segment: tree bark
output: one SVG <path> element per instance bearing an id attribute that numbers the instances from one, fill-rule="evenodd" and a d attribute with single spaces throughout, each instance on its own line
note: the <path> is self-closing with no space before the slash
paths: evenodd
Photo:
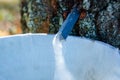
<path id="1" fill-rule="evenodd" d="M 35 33 L 40 33 L 44 32 L 47 33 L 54 34 L 58 32 L 59 28 L 62 24 L 71 10 L 74 4 L 81 2 L 83 3 L 83 9 L 81 13 L 81 15 L 79 19 L 74 27 L 73 32 L 72 30 L 71 35 L 80 36 L 86 37 L 91 39 L 98 40 L 105 42 L 114 46 L 120 48 L 120 0 L 22 0 L 21 3 L 21 17 L 22 28 L 24 33 L 30 32 Z"/>

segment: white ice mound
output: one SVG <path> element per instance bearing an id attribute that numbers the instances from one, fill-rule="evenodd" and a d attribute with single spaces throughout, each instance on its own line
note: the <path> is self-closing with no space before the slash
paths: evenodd
<path id="1" fill-rule="evenodd" d="M 54 80 L 55 70 L 55 55 L 53 49 L 52 42 L 54 35 L 50 35 L 32 34 L 27 34 L 23 35 L 19 35 L 7 37 L 1 37 L 0 40 L 0 80 Z M 65 64 L 67 69 L 71 74 L 74 78 L 74 80 L 120 80 L 120 53 L 119 49 L 117 49 L 107 44 L 101 42 L 89 40 L 84 38 L 72 37 L 68 37 L 68 38 L 65 43 L 64 41 L 63 48 L 63 57 L 65 61 Z"/>

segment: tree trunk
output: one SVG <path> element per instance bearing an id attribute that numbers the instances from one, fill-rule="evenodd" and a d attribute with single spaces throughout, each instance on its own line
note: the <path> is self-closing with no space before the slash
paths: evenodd
<path id="1" fill-rule="evenodd" d="M 76 3 L 81 2 L 83 3 L 83 9 L 81 13 L 81 15 L 79 19 L 74 27 L 73 32 L 72 30 L 71 35 L 82 36 L 96 40 L 99 40 L 110 44 L 116 47 L 120 48 L 120 0 L 22 0 L 21 3 L 21 14 L 22 18 L 21 19 L 23 32 L 25 33 L 29 32 L 38 33 L 51 33 L 53 34 L 58 32 L 59 28 L 62 24 L 71 10 L 73 5 Z"/>

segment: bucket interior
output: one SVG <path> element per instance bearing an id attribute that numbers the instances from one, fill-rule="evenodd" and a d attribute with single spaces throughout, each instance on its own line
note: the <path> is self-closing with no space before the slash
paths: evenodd
<path id="1" fill-rule="evenodd" d="M 54 35 L 50 35 L 32 34 L 20 34 L 22 35 L 17 35 L 13 36 L 5 37 L 0 38 L 0 80 L 54 80 L 55 70 L 56 69 L 55 64 L 55 56 L 53 48 L 52 41 L 54 37 Z M 120 59 L 119 50 L 109 45 L 102 42 L 90 40 L 91 39 L 81 38 L 69 36 L 67 40 L 64 42 L 63 47 L 63 55 L 65 62 L 66 66 L 70 72 L 71 72 L 75 79 L 76 80 L 120 80 Z"/>

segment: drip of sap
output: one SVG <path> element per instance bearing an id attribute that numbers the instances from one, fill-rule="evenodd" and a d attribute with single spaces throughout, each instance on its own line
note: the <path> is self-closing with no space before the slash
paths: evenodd
<path id="1" fill-rule="evenodd" d="M 73 76 L 72 75 L 67 68 L 65 63 L 63 54 L 62 50 L 62 46 L 63 40 L 60 40 L 60 35 L 58 34 L 56 34 L 53 40 L 53 45 L 55 56 L 55 71 L 54 80 L 74 80 Z"/>

